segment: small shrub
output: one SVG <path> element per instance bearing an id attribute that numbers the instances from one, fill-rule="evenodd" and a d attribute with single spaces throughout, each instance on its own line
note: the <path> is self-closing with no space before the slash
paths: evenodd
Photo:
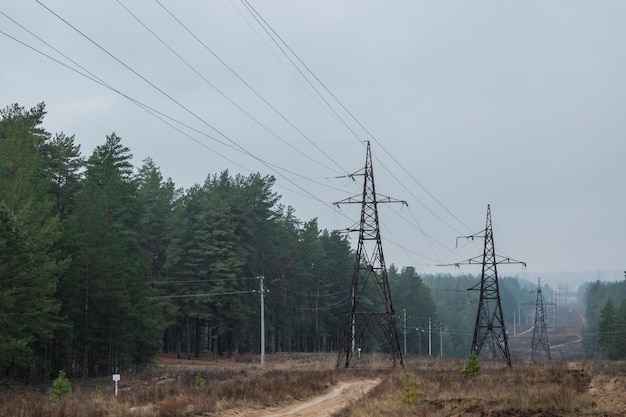
<path id="1" fill-rule="evenodd" d="M 195 383 L 196 387 L 200 387 L 204 385 L 205 381 L 203 377 L 199 374 L 196 374 L 195 377 Z"/>
<path id="2" fill-rule="evenodd" d="M 49 390 L 49 396 L 52 401 L 59 401 L 72 392 L 72 387 L 70 382 L 65 376 L 64 371 L 60 371 L 58 377 L 54 380 L 50 389 Z"/>
<path id="3" fill-rule="evenodd" d="M 480 362 L 476 353 L 472 352 L 467 362 L 460 370 L 461 373 L 467 376 L 478 376 L 481 372 Z"/>
<path id="4" fill-rule="evenodd" d="M 415 378 L 408 374 L 402 376 L 403 393 L 402 402 L 407 405 L 414 406 L 419 405 L 419 395 L 417 389 Z"/>

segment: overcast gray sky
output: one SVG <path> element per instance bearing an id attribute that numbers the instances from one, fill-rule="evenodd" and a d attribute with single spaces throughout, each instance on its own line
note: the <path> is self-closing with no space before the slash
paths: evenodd
<path id="1" fill-rule="evenodd" d="M 274 175 L 283 204 L 293 206 L 302 221 L 318 218 L 320 228 L 344 229 L 358 221 L 358 207 L 333 208 L 332 203 L 361 192 L 360 184 L 339 176 L 362 169 L 366 155 L 362 140 L 371 139 L 377 193 L 408 201 L 408 208 L 393 204 L 379 206 L 386 264 L 411 265 L 421 272 L 480 273 L 478 267 L 444 268 L 434 265 L 455 262 L 481 254 L 482 242 L 455 245 L 456 237 L 484 230 L 487 205 L 491 204 L 497 253 L 527 262 L 527 270 L 515 265 L 499 267 L 500 275 L 519 275 L 535 282 L 538 275 L 561 271 L 585 271 L 589 279 L 622 279 L 626 251 L 626 162 L 626 1 L 551 1 L 509 2 L 489 1 L 257 1 L 223 0 L 199 1 L 143 0 L 69 1 L 65 0 L 7 1 L 0 2 L 0 106 L 18 103 L 28 108 L 44 100 L 48 111 L 44 127 L 52 133 L 74 134 L 86 156 L 114 130 L 132 150 L 137 167 L 148 155 L 178 186 L 186 188 L 226 169 L 233 174 L 256 172 Z M 13 19 L 112 87 L 108 89 L 13 40 L 7 34 L 84 73 L 81 69 L 17 25 Z M 246 7 L 253 7 L 296 54 L 287 59 Z M 170 118 L 173 129 L 124 96 L 148 105 Z M 366 132 L 314 78 L 318 78 L 369 133 Z M 316 75 L 307 73 L 298 58 Z"/>

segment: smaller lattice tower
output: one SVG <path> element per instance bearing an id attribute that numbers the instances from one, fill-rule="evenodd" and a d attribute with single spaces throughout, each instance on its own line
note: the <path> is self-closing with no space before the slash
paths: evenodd
<path id="1" fill-rule="evenodd" d="M 531 360 L 536 358 L 538 346 L 543 349 L 548 360 L 551 359 L 550 349 L 546 324 L 545 319 L 545 313 L 546 311 L 541 289 L 540 278 L 538 278 L 536 305 L 534 327 L 530 351 L 530 358 Z"/>
<path id="2" fill-rule="evenodd" d="M 507 366 L 511 366 L 511 360 L 506 329 L 502 311 L 501 299 L 499 289 L 497 264 L 512 264 L 517 263 L 526 266 L 524 262 L 502 257 L 495 253 L 490 204 L 487 208 L 486 226 L 484 231 L 470 236 L 463 236 L 467 239 L 484 238 L 484 250 L 482 255 L 451 265 L 458 266 L 462 264 L 482 264 L 479 300 L 473 337 L 471 353 L 479 355 L 486 342 L 493 358 L 500 353 Z M 467 290 L 475 290 L 478 288 L 474 287 Z"/>

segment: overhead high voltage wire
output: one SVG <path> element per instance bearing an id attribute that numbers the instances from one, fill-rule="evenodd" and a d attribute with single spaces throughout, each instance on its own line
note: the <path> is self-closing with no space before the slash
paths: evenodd
<path id="1" fill-rule="evenodd" d="M 206 137 L 221 143 L 235 150 L 238 150 L 232 146 L 222 142 L 218 139 L 174 118 L 127 95 L 106 82 L 57 49 L 3 12 L 1 10 L 0 13 L 30 34 L 81 69 L 87 73 L 83 73 L 61 61 L 14 37 L 1 30 L 0 33 L 20 44 L 78 74 L 114 92 L 128 100 L 149 114 L 158 119 L 186 137 L 208 150 L 230 162 L 244 170 L 249 170 L 248 168 L 222 154 L 175 126 L 166 119 L 170 120 L 195 132 Z M 318 198 L 311 194 L 303 194 L 290 189 L 282 185 L 277 185 L 293 193 L 309 198 L 320 201 Z M 291 173 L 301 178 L 332 189 L 343 191 L 323 183 L 318 182 L 312 179 L 304 177 L 295 173 Z M 275 170 L 283 168 L 275 166 Z M 286 178 L 288 182 L 294 182 Z"/>
<path id="2" fill-rule="evenodd" d="M 311 144 L 320 152 L 336 165 L 343 173 L 346 170 L 329 155 L 324 151 L 305 134 L 299 129 L 258 92 L 224 61 L 198 37 L 179 19 L 167 8 L 158 0 L 154 0 L 164 10 L 205 49 L 212 55 L 226 68 L 248 88 L 271 109 L 297 132 Z"/>
<path id="3" fill-rule="evenodd" d="M 271 33 L 277 36 L 293 55 L 295 55 L 291 49 L 284 43 L 280 37 L 254 8 L 254 7 L 249 4 L 247 0 L 241 0 L 241 2 L 251 15 L 285 56 L 294 67 L 302 76 L 312 89 L 316 92 L 323 102 L 327 105 L 330 110 L 337 118 L 357 139 L 359 137 L 335 110 L 326 99 L 310 81 L 291 58 L 274 38 Z M 269 27 L 272 33 L 267 29 Z"/>
<path id="4" fill-rule="evenodd" d="M 170 284 L 174 283 L 178 284 L 187 283 L 200 284 L 220 282 L 229 283 L 235 283 L 243 281 L 249 281 L 253 280 L 257 281 L 260 279 L 257 277 L 251 277 L 247 278 L 222 279 L 210 279 L 206 280 L 202 279 L 192 280 L 166 280 L 152 281 L 148 281 L 147 284 Z"/>
<path id="5" fill-rule="evenodd" d="M 308 79 L 307 77 L 298 67 L 273 37 L 276 36 L 287 49 L 344 110 L 392 159 L 399 167 L 403 170 L 430 196 L 460 223 L 470 230 L 471 230 L 444 206 L 411 174 L 405 169 L 364 126 L 359 121 L 326 86 L 275 31 L 269 24 L 247 0 L 241 0 L 242 3 L 281 51 L 317 93 L 333 112 L 356 138 L 360 139 L 358 135 L 353 130 L 334 109 Z M 390 171 L 385 167 L 395 180 L 401 184 L 420 204 L 436 218 L 456 232 L 461 233 L 441 218 L 422 202 Z M 274 35 L 270 34 L 267 27 Z"/>
<path id="6" fill-rule="evenodd" d="M 86 72 L 83 73 L 61 61 L 14 37 L 1 30 L 0 33 L 20 44 L 45 57 L 82 76 L 114 92 L 128 100 L 149 114 L 158 119 L 201 146 L 239 167 L 245 170 L 249 169 L 209 147 L 204 143 L 191 136 L 166 120 L 166 118 L 185 127 L 209 138 L 219 142 L 219 139 L 213 137 L 192 127 L 157 110 L 123 93 L 94 74 L 69 57 L 0 10 L 0 13 L 30 34 L 81 69 Z"/>
<path id="7" fill-rule="evenodd" d="M 337 112 L 333 107 L 300 69 L 274 37 L 278 38 L 280 41 L 289 51 L 326 90 L 363 129 L 366 132 L 378 143 L 378 142 L 343 105 L 304 63 L 298 56 L 283 40 L 262 16 L 245 0 L 240 0 L 244 6 L 274 43 L 319 96 L 333 113 L 352 134 L 359 140 L 359 137 L 343 118 Z M 402 185 L 405 190 L 422 206 L 436 218 L 443 223 L 458 233 L 457 229 L 453 227 L 444 220 L 425 204 L 410 190 L 389 170 L 383 164 L 383 167 L 396 181 Z M 390 242 L 408 252 L 412 252 L 401 245 Z M 435 255 L 438 256 L 429 240 L 428 244 Z M 406 171 L 393 156 L 393 160 L 402 168 Z M 388 155 L 390 152 L 383 148 Z M 428 234 L 423 234 L 428 238 L 430 238 Z M 418 225 L 418 230 L 423 231 Z"/>
<path id="8" fill-rule="evenodd" d="M 292 77 L 296 82 L 302 86 L 304 90 L 308 93 L 310 97 L 319 103 L 328 113 L 332 115 L 332 113 L 330 109 L 324 107 L 322 102 L 319 97 L 313 94 L 304 84 L 301 79 L 297 77 L 290 67 L 285 64 L 274 51 L 265 39 L 261 35 L 239 8 L 235 4 L 233 0 L 229 0 L 229 2 L 246 23 L 248 27 L 252 30 L 266 47 L 267 49 L 285 69 Z"/>
<path id="9" fill-rule="evenodd" d="M 402 245 L 394 241 L 387 238 L 384 238 L 383 240 L 405 251 L 406 254 L 411 255 L 416 255 L 420 257 L 431 261 L 438 262 L 438 259 L 434 259 L 428 256 L 421 254 L 409 249 Z M 419 226 L 416 220 L 416 226 L 407 221 L 410 224 L 418 229 L 423 235 L 427 237 L 426 239 L 436 257 L 437 255 L 428 239 L 429 237 Z M 387 224 L 394 218 L 392 218 L 381 224 L 380 225 L 381 230 L 383 227 L 388 230 L 386 232 L 395 239 L 395 236 L 391 230 L 387 229 Z M 395 211 L 395 215 L 406 221 L 406 219 L 400 214 L 402 210 Z M 421 262 L 417 262 L 413 259 L 415 265 L 422 265 Z"/>
<path id="10" fill-rule="evenodd" d="M 233 144 L 239 151 L 259 162 L 280 175 L 286 180 L 304 192 L 312 198 L 332 209 L 332 205 L 322 200 L 280 173 L 277 169 L 287 172 L 293 175 L 300 176 L 300 175 L 270 163 L 256 156 L 247 150 L 192 111 L 129 66 L 100 45 L 66 20 L 41 2 L 40 0 L 35 1 L 60 20 L 101 50 L 159 92 L 177 105 L 202 123 L 209 127 L 229 142 Z M 226 143 L 215 138 L 211 138 L 222 144 L 231 147 Z"/>
<path id="11" fill-rule="evenodd" d="M 76 72 L 95 82 L 97 82 L 102 85 L 121 95 L 140 107 L 155 117 L 159 119 L 182 134 L 193 140 L 195 142 L 230 161 L 239 166 L 245 169 L 243 166 L 233 161 L 221 154 L 208 147 L 203 143 L 197 140 L 157 115 L 158 114 L 199 133 L 218 142 L 223 144 L 228 147 L 235 149 L 234 147 L 227 144 L 222 141 L 207 134 L 191 127 L 156 110 L 126 95 L 115 89 L 97 77 L 94 79 L 87 76 L 59 61 L 43 53 L 43 55 Z M 171 97 L 161 90 L 155 85 L 146 79 L 126 65 L 107 51 L 105 50 L 88 37 L 78 30 L 71 25 L 68 25 L 71 27 L 112 57 L 116 60 L 152 86 L 182 107 L 204 123 L 206 124 L 218 133 L 236 145 L 238 148 L 240 150 L 246 154 L 268 165 L 272 165 L 274 168 L 274 170 L 283 169 L 270 163 L 266 161 L 263 161 L 251 154 L 231 140 L 212 126 L 208 124 L 203 120 L 176 101 Z M 43 6 L 54 14 L 67 24 L 70 24 L 67 22 L 40 2 L 38 1 L 39 4 Z M 320 199 L 307 192 L 308 196 L 314 199 L 323 203 Z M 301 189 L 301 187 L 299 187 L 292 181 L 287 178 L 284 178 L 289 182 Z M 37 52 L 41 53 L 41 52 L 27 45 L 25 45 Z M 11 37 L 13 39 L 23 44 L 25 44 L 15 38 Z M 294 175 L 297 175 L 302 178 L 309 180 L 309 179 L 298 175 L 294 173 Z M 326 184 L 317 183 L 324 186 L 326 186 Z M 80 66 L 70 59 L 70 60 L 80 67 Z M 64 56 L 69 59 L 67 56 L 63 55 Z M 45 43 L 49 46 L 51 45 Z M 29 33 L 33 33 L 29 31 Z M 55 49 L 57 52 L 59 51 Z"/>
<path id="12" fill-rule="evenodd" d="M 175 295 L 153 296 L 149 296 L 145 298 L 149 299 L 161 299 L 184 298 L 208 297 L 243 294 L 254 293 L 258 293 L 260 290 L 247 290 L 245 291 L 236 291 L 216 293 L 189 294 Z"/>
<path id="13" fill-rule="evenodd" d="M 115 89 L 108 84 L 103 82 L 99 77 L 95 77 L 97 81 L 89 77 L 86 77 L 94 81 L 95 81 L 108 88 L 114 91 L 128 99 L 152 115 L 168 125 L 180 133 L 191 139 L 195 142 L 217 154 L 218 155 L 223 157 L 227 160 L 245 169 L 243 166 L 235 162 L 221 154 L 208 147 L 203 143 L 197 140 L 186 133 L 182 131 L 158 115 L 158 114 L 195 131 L 208 137 L 218 142 L 223 144 L 228 147 L 235 149 L 231 146 L 216 138 L 206 134 L 164 114 L 126 95 Z M 248 155 L 254 157 L 253 155 L 252 155 L 244 149 L 239 146 L 227 137 L 212 126 L 207 124 L 207 123 L 192 112 L 191 112 L 179 103 L 166 93 L 158 88 L 158 87 L 146 79 L 131 68 L 122 62 L 95 42 L 90 38 L 81 32 L 68 22 L 62 18 L 40 2 L 38 0 L 38 3 L 47 9 L 52 13 L 79 33 L 84 37 L 97 46 L 109 55 L 134 73 L 160 92 L 165 95 L 171 100 L 172 100 L 189 112 L 197 118 L 227 139 L 236 145 L 242 151 Z M 315 200 L 319 201 L 323 203 L 320 199 L 307 192 L 287 178 L 285 178 L 286 180 L 305 192 L 306 193 L 305 198 L 307 196 Z M 266 161 L 262 161 L 258 158 L 255 157 L 258 160 L 266 164 L 265 166 L 272 165 L 274 170 L 281 170 L 283 169 L 270 163 Z M 73 68 L 71 68 L 55 59 L 44 54 L 43 55 L 56 61 L 61 64 L 75 71 Z M 305 179 L 312 181 L 310 178 L 306 178 L 294 173 L 291 173 Z M 69 60 L 74 63 L 83 69 L 85 68 L 81 66 L 71 59 Z M 329 187 L 328 185 L 314 181 L 313 181 L 323 186 Z M 290 189 L 283 185 L 282 187 L 288 190 Z M 120 3 L 121 6 L 128 10 L 124 5 Z M 62 54 L 65 58 L 69 59 L 66 55 Z M 177 54 L 172 50 L 179 58 L 181 56 Z M 28 32 L 35 36 L 32 32 Z M 334 187 L 330 187 L 334 189 L 338 190 Z M 18 39 L 12 38 L 16 41 Z M 78 73 L 85 76 L 85 74 Z M 32 49 L 37 50 L 31 47 L 29 47 Z M 61 53 L 54 48 L 57 52 Z M 131 15 L 135 16 L 131 12 Z M 50 47 L 52 46 L 46 43 Z M 38 36 L 37 38 L 41 40 Z"/>
<path id="14" fill-rule="evenodd" d="M 289 46 L 272 27 L 247 0 L 240 0 L 245 7 L 255 18 L 274 42 L 290 61 L 297 67 L 293 61 L 286 53 L 283 48 L 279 46 L 273 36 L 275 36 L 297 60 L 314 78 L 324 89 L 340 106 L 381 148 L 418 186 L 451 216 L 468 230 L 472 230 L 454 214 L 427 189 L 391 154 L 345 106 L 300 58 Z M 440 221 L 459 234 L 458 230 L 442 219 L 423 203 L 401 182 L 392 174 L 397 181 L 425 208 Z M 333 111 L 354 135 L 359 140 L 358 136 L 334 110 Z M 312 86 L 302 71 L 298 70 Z M 268 29 L 275 35 L 269 35 Z M 326 104 L 330 106 L 326 100 L 322 98 Z M 317 93 L 321 95 L 315 87 L 314 89 Z"/>
<path id="15" fill-rule="evenodd" d="M 96 42 L 65 19 L 61 16 L 45 5 L 39 0 L 34 0 L 39 4 L 64 23 L 86 39 L 95 46 L 108 55 L 120 64 L 167 98 L 202 123 L 213 130 L 218 134 L 238 148 L 245 154 L 261 162 L 259 158 L 252 154 L 240 145 L 235 142 L 230 138 L 215 127 L 199 116 L 162 89 L 132 68 L 127 64 Z M 220 143 L 226 145 L 223 141 L 217 141 Z"/>
<path id="16" fill-rule="evenodd" d="M 308 159 L 320 165 L 329 170 L 333 170 L 333 169 L 296 148 L 265 125 L 238 104 L 204 76 L 192 65 L 169 45 L 151 29 L 135 14 L 119 0 L 115 1 L 165 47 L 190 69 L 224 98 L 253 121 L 274 137 L 278 139 L 285 144 Z"/>
<path id="17" fill-rule="evenodd" d="M 61 61 L 14 37 L 4 32 L 0 31 L 4 35 L 39 54 L 92 81 L 112 91 L 133 103 L 146 112 L 169 126 L 196 143 L 237 166 L 247 171 L 248 168 L 238 163 L 209 147 L 204 143 L 198 140 L 167 121 L 165 118 L 170 120 L 208 138 L 218 141 L 220 140 L 187 124 L 167 115 L 152 107 L 142 102 L 127 95 L 114 87 L 87 69 L 43 39 L 16 21 L 1 10 L 0 13 L 34 37 L 75 65 L 86 72 L 81 72 Z M 227 144 L 224 145 L 236 150 L 235 148 Z"/>

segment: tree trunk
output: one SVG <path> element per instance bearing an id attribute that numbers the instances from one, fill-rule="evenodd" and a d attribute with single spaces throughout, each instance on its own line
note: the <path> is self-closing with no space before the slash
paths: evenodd
<path id="1" fill-rule="evenodd" d="M 201 345 L 202 327 L 202 320 L 201 320 L 197 318 L 195 320 L 195 358 L 199 358 L 200 356 Z"/>

